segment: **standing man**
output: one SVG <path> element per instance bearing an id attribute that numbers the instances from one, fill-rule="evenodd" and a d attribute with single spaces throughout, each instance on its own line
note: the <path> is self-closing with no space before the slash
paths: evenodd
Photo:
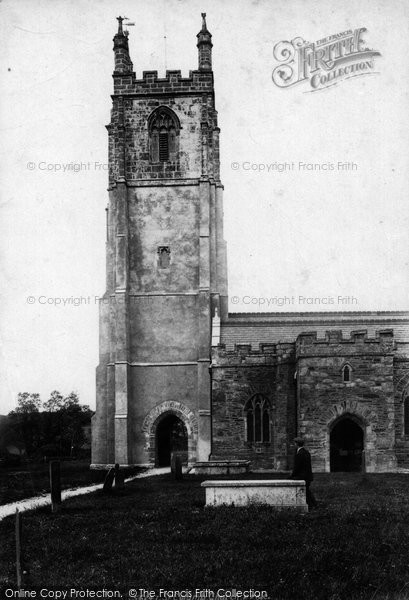
<path id="1" fill-rule="evenodd" d="M 296 447 L 296 453 L 295 453 L 293 470 L 291 476 L 292 479 L 300 480 L 304 480 L 306 484 L 306 501 L 309 509 L 317 507 L 317 503 L 310 489 L 311 482 L 313 481 L 313 476 L 311 464 L 311 456 L 308 450 L 304 446 L 304 439 L 300 437 L 296 437 L 294 440 Z"/>

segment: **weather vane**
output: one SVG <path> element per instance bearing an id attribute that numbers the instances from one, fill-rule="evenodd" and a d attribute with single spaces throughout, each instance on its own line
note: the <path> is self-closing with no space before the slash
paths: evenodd
<path id="1" fill-rule="evenodd" d="M 123 21 L 128 21 L 130 20 L 126 17 L 123 17 L 119 16 L 118 18 L 117 16 L 118 24 L 118 34 L 127 36 L 129 33 L 127 30 L 123 31 Z M 132 23 L 128 22 L 130 23 L 125 23 L 126 28 L 127 27 L 131 26 L 135 26 L 135 23 Z"/>

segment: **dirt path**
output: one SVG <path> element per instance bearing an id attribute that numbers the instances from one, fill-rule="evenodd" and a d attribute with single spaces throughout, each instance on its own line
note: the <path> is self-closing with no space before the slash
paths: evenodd
<path id="1" fill-rule="evenodd" d="M 15 514 L 17 508 L 21 512 L 38 508 L 42 506 L 46 506 L 51 504 L 50 494 L 48 493 L 40 496 L 33 497 L 7 504 L 0 506 L 0 521 L 6 517 Z M 102 488 L 102 484 L 96 484 L 78 488 L 73 488 L 62 491 L 62 500 L 72 497 L 86 494 L 94 492 Z M 154 468 L 134 476 L 127 478 L 126 481 L 130 481 L 137 478 L 143 478 L 168 473 L 169 471 L 169 467 L 165 467 L 163 468 Z"/>

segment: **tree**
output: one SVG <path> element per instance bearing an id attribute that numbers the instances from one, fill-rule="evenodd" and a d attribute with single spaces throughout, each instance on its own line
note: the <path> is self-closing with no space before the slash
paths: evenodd
<path id="1" fill-rule="evenodd" d="M 22 393 L 19 393 L 17 399 L 17 407 L 12 411 L 8 414 L 21 414 L 38 413 L 41 406 L 40 394 L 36 393 L 31 393 L 26 392 Z"/>
<path id="2" fill-rule="evenodd" d="M 25 445 L 19 430 L 12 426 L 12 417 L 9 416 L 1 418 L 0 423 L 0 458 L 10 459 L 10 455 L 16 459 L 17 457 L 16 453 L 10 449 L 10 447 L 18 450 L 21 457 L 25 450 Z"/>
<path id="3" fill-rule="evenodd" d="M 89 423 L 92 412 L 88 406 L 79 404 L 79 397 L 77 393 L 73 391 L 65 397 L 55 389 L 50 395 L 49 400 L 43 404 L 45 411 L 43 423 L 44 437 L 46 444 L 53 444 L 59 447 L 59 451 L 61 455 L 73 454 L 76 447 L 80 447 L 84 441 L 84 437 L 83 426 Z"/>
<path id="4" fill-rule="evenodd" d="M 11 427 L 18 433 L 23 442 L 26 453 L 30 454 L 36 451 L 41 444 L 42 430 L 41 415 L 39 411 L 41 404 L 40 395 L 36 393 L 23 392 L 18 394 L 17 401 L 17 408 L 9 413 L 9 419 Z"/>
<path id="5" fill-rule="evenodd" d="M 64 404 L 64 399 L 61 393 L 56 390 L 51 392 L 50 397 L 47 401 L 43 403 L 43 407 L 45 411 L 50 412 L 56 412 L 63 408 Z"/>
<path id="6" fill-rule="evenodd" d="M 71 392 L 68 396 L 64 398 L 64 403 L 63 407 L 60 411 L 61 419 L 61 441 L 67 453 L 68 451 L 71 457 L 76 447 L 80 447 L 84 441 L 84 433 L 83 428 L 90 420 L 92 413 L 88 405 L 80 405 L 78 394 L 75 392 Z"/>
<path id="7" fill-rule="evenodd" d="M 26 392 L 17 394 L 17 408 L 10 412 L 8 418 L 10 425 L 20 437 L 28 455 L 35 455 L 40 452 L 45 452 L 45 448 L 53 449 L 52 454 L 68 455 L 72 456 L 76 447 L 80 448 L 85 441 L 84 426 L 89 425 L 92 412 L 88 406 L 80 404 L 78 394 L 74 391 L 64 397 L 58 390 L 54 390 L 47 401 L 42 404 L 43 412 L 40 412 L 41 402 L 39 394 Z M 47 455 L 51 454 L 49 449 Z"/>

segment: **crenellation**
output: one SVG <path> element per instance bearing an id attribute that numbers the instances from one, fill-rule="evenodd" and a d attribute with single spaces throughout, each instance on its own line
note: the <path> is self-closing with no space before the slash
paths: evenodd
<path id="1" fill-rule="evenodd" d="M 152 71 L 143 71 L 143 73 L 142 80 L 137 80 L 136 82 L 135 74 L 133 74 L 133 78 L 135 83 L 140 83 L 138 84 L 144 83 L 148 83 L 146 84 L 152 83 L 157 81 L 158 77 L 158 73 L 157 69 Z"/>
<path id="2" fill-rule="evenodd" d="M 374 338 L 369 338 L 366 330 L 357 331 L 351 331 L 349 338 L 343 337 L 341 330 L 335 331 L 327 331 L 324 339 L 318 339 L 317 332 L 306 332 L 299 334 L 296 341 L 297 347 L 297 355 L 301 356 L 314 355 L 325 355 L 327 354 L 344 356 L 350 354 L 359 354 L 363 353 L 376 354 L 394 351 L 396 346 L 392 329 L 376 331 Z"/>
<path id="3" fill-rule="evenodd" d="M 382 340 L 390 341 L 391 340 L 394 338 L 394 334 L 393 329 L 386 329 L 384 330 L 380 330 L 376 332 L 376 337 L 381 339 Z"/>
<path id="4" fill-rule="evenodd" d="M 351 331 L 350 334 L 351 340 L 357 342 L 363 342 L 368 339 L 368 330 L 359 330 L 355 331 Z"/>
<path id="5" fill-rule="evenodd" d="M 137 79 L 134 72 L 130 73 L 114 72 L 113 74 L 115 95 L 130 95 L 135 96 L 151 94 L 167 94 L 182 95 L 196 93 L 200 94 L 209 93 L 213 94 L 214 81 L 212 72 L 194 71 L 190 71 L 189 77 L 182 77 L 181 70 L 167 70 L 165 77 L 158 77 L 158 71 L 143 71 L 141 79 Z"/>
<path id="6" fill-rule="evenodd" d="M 181 70 L 167 70 L 166 73 L 166 80 L 168 80 L 172 83 L 173 82 L 178 82 L 182 77 Z"/>

